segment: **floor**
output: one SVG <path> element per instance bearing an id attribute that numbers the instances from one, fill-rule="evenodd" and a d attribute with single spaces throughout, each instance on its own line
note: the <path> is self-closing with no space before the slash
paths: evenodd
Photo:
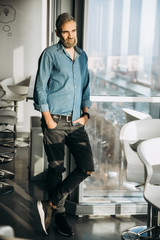
<path id="1" fill-rule="evenodd" d="M 122 231 L 130 227 L 137 225 L 144 225 L 146 222 L 146 216 L 130 216 L 132 217 L 125 216 L 91 217 L 87 216 L 83 217 L 79 217 L 71 215 L 68 216 L 69 222 L 72 224 L 75 234 L 74 236 L 70 238 L 64 237 L 60 235 L 54 230 L 52 221 L 50 232 L 48 236 L 44 235 L 42 230 L 36 208 L 36 200 L 41 199 L 45 196 L 45 183 L 41 182 L 42 183 L 37 182 L 37 183 L 28 181 L 28 175 L 29 153 L 30 155 L 29 146 L 24 148 L 16 148 L 16 157 L 11 163 L 1 164 L 0 168 L 3 169 L 9 170 L 15 173 L 14 179 L 10 180 L 4 180 L 8 183 L 12 184 L 14 187 L 14 191 L 7 195 L 0 196 L 0 225 L 10 225 L 14 230 L 16 238 L 30 239 L 35 240 L 48 240 L 52 239 L 61 240 L 69 239 L 80 240 L 120 240 Z M 1 152 L 5 149 L 0 149 Z"/>

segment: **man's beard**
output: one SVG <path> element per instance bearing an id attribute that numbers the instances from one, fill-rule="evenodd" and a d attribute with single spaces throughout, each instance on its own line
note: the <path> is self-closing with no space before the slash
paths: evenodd
<path id="1" fill-rule="evenodd" d="M 77 42 L 77 38 L 68 39 L 64 40 L 61 36 L 60 39 L 65 48 L 71 48 L 76 46 Z"/>

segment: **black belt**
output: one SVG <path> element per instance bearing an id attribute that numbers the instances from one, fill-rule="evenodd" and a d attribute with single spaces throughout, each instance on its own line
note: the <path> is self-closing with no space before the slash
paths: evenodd
<path id="1" fill-rule="evenodd" d="M 65 116 L 63 115 L 58 115 L 52 114 L 52 117 L 57 119 L 60 120 L 65 120 L 67 122 L 72 122 L 72 116 L 70 115 Z"/>

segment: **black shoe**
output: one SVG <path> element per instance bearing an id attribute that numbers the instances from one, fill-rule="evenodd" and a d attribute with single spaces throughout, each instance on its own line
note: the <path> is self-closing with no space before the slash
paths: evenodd
<path id="1" fill-rule="evenodd" d="M 49 201 L 37 201 L 37 207 L 41 222 L 42 227 L 45 233 L 48 235 L 48 233 L 52 217 L 52 213 L 53 211 L 52 207 L 49 203 Z"/>
<path id="2" fill-rule="evenodd" d="M 57 213 L 55 216 L 55 227 L 59 234 L 63 235 L 64 236 L 73 236 L 74 234 L 72 228 L 69 224 L 67 220 L 66 215 L 65 213 Z"/>

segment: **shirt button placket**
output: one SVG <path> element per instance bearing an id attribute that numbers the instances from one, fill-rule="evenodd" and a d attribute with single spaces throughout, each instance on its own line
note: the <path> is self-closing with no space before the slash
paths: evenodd
<path id="1" fill-rule="evenodd" d="M 75 85 L 75 76 L 76 78 L 75 69 L 75 65 L 73 62 L 73 69 L 72 67 L 73 71 L 73 81 L 74 89 L 74 93 L 73 106 L 73 118 L 75 118 L 75 110 L 76 102 L 76 98 Z"/>

